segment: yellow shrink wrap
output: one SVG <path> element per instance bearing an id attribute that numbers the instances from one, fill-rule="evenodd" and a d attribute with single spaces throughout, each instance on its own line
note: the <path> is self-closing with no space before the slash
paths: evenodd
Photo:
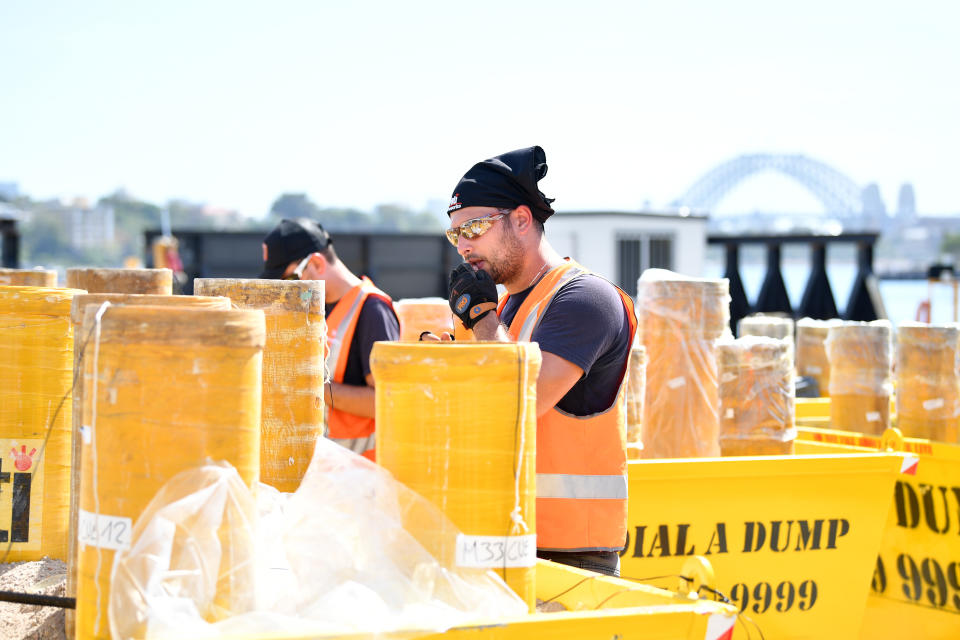
<path id="1" fill-rule="evenodd" d="M 643 346 L 634 346 L 631 351 L 629 362 L 629 371 L 627 381 L 626 399 L 627 421 L 627 450 L 629 459 L 639 459 L 642 454 L 643 445 L 641 435 L 647 363 L 646 350 Z"/>
<path id="2" fill-rule="evenodd" d="M 765 315 L 753 315 L 741 319 L 738 324 L 738 333 L 739 337 L 752 336 L 761 336 L 786 340 L 792 344 L 794 335 L 794 321 L 789 318 Z"/>
<path id="3" fill-rule="evenodd" d="M 70 473 L 70 443 L 73 336 L 70 321 L 71 297 L 84 292 L 75 290 L 18 286 L 0 286 L 0 475 L 0 562 L 40 560 L 44 556 L 65 560 L 67 556 Z"/>
<path id="4" fill-rule="evenodd" d="M 454 326 L 453 336 L 456 341 L 475 341 L 476 339 L 472 329 L 467 329 L 463 323 L 458 317 L 454 316 L 453 320 Z"/>
<path id="5" fill-rule="evenodd" d="M 831 426 L 836 429 L 879 435 L 890 425 L 890 398 L 892 391 L 891 370 L 892 366 L 891 325 L 886 319 L 870 322 L 845 322 L 840 326 L 830 327 L 825 345 L 830 366 Z"/>
<path id="6" fill-rule="evenodd" d="M 403 299 L 394 303 L 394 309 L 398 317 L 400 326 L 400 340 L 404 342 L 418 341 L 422 332 L 429 331 L 439 336 L 442 332 L 454 333 L 453 316 L 448 301 L 441 298 L 423 298 L 421 299 Z"/>
<path id="7" fill-rule="evenodd" d="M 838 319 L 826 320 L 816 320 L 809 318 L 803 318 L 796 322 L 796 367 L 798 375 L 814 378 L 817 383 L 820 397 L 829 397 L 830 367 L 825 344 L 830 328 L 842 325 L 842 321 Z"/>
<path id="8" fill-rule="evenodd" d="M 720 456 L 719 435 L 719 405 L 715 343 L 729 328 L 729 282 L 725 279 L 696 279 L 660 269 L 647 269 L 638 281 L 637 313 L 639 342 L 646 348 L 648 363 L 642 425 L 643 459 Z"/>
<path id="9" fill-rule="evenodd" d="M 460 567 L 496 571 L 533 611 L 535 603 L 535 492 L 536 386 L 542 354 L 535 343 L 482 343 L 458 344 L 376 342 L 371 355 L 371 367 L 376 380 L 377 461 L 400 481 L 438 506 L 464 535 L 445 538 L 457 544 L 440 543 L 440 556 Z M 414 536 L 431 535 L 442 536 L 448 532 L 414 532 Z"/>
<path id="10" fill-rule="evenodd" d="M 166 268 L 158 269 L 99 268 L 76 267 L 67 269 L 66 276 L 66 286 L 85 290 L 89 293 L 120 293 L 168 295 L 172 294 L 172 271 Z"/>
<path id="11" fill-rule="evenodd" d="M 266 343 L 263 353 L 263 393 L 260 450 L 260 480 L 284 492 L 293 492 L 298 488 L 311 459 L 317 438 L 324 435 L 324 348 L 326 333 L 323 281 L 300 280 L 296 281 L 272 280 L 199 278 L 194 281 L 194 292 L 198 295 L 227 296 L 238 307 L 244 309 L 262 309 L 266 318 Z"/>
<path id="12" fill-rule="evenodd" d="M 56 271 L 37 268 L 38 269 L 18 269 L 0 268 L 0 285 L 44 287 L 52 288 L 57 286 L 57 275 Z"/>
<path id="13" fill-rule="evenodd" d="M 904 436 L 938 441 L 953 444 L 960 444 L 960 325 L 936 325 L 905 323 L 899 326 L 897 332 L 896 397 L 898 426 Z"/>
<path id="14" fill-rule="evenodd" d="M 76 629 L 79 640 L 111 638 L 107 614 L 114 554 L 130 544 L 132 527 L 158 490 L 179 472 L 219 460 L 233 464 L 245 484 L 251 486 L 258 481 L 262 351 L 266 336 L 262 311 L 133 306 L 87 307 L 83 325 L 95 331 L 85 347 L 83 417 Z M 248 589 L 249 567 L 234 567 L 227 563 L 219 566 L 217 593 L 210 610 L 202 614 L 212 620 L 218 617 L 217 599 L 228 599 L 238 590 Z M 228 522 L 224 526 L 249 526 L 248 522 Z"/>
<path id="15" fill-rule="evenodd" d="M 86 308 L 89 304 L 98 307 L 105 302 L 116 305 L 159 306 L 176 306 L 230 310 L 230 299 L 221 297 L 146 295 L 141 294 L 102 293 L 77 295 L 73 298 L 70 312 L 74 338 L 74 379 L 71 439 L 71 465 L 69 527 L 70 534 L 67 557 L 67 596 L 75 597 L 77 574 L 76 570 L 77 536 L 81 472 L 80 468 L 81 442 L 80 432 L 83 396 L 82 356 L 85 344 L 92 334 L 83 325 Z M 66 613 L 67 638 L 74 637 L 75 610 L 67 609 Z"/>
<path id="16" fill-rule="evenodd" d="M 794 376 L 791 344 L 782 338 L 749 335 L 736 339 L 729 338 L 718 340 L 717 353 L 719 369 L 720 425 L 720 447 L 722 456 L 793 455 L 796 438 Z"/>

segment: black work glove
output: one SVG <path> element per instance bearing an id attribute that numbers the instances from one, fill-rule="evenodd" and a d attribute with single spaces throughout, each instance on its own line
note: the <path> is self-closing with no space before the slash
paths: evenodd
<path id="1" fill-rule="evenodd" d="M 491 311 L 496 310 L 498 297 L 496 287 L 488 273 L 482 270 L 475 271 L 468 264 L 461 264 L 451 271 L 450 278 L 450 291 L 449 302 L 451 309 L 461 320 L 467 329 L 472 329 L 477 322 Z"/>

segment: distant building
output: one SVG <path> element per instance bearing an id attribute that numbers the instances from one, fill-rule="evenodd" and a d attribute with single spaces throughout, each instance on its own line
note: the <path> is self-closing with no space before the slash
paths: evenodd
<path id="1" fill-rule="evenodd" d="M 585 212 L 559 212 L 548 220 L 545 226 L 546 236 L 552 246 L 562 255 L 571 257 L 619 286 L 632 296 L 636 295 L 638 278 L 646 268 L 664 268 L 697 278 L 703 274 L 706 250 L 707 217 L 703 215 L 682 215 L 677 213 L 589 211 Z"/>
<path id="2" fill-rule="evenodd" d="M 898 223 L 905 224 L 913 223 L 916 219 L 917 215 L 914 189 L 911 183 L 905 183 L 900 187 L 896 217 Z"/>
<path id="3" fill-rule="evenodd" d="M 75 248 L 86 248 L 102 246 L 113 242 L 115 231 L 115 219 L 113 207 L 100 205 L 93 209 L 77 207 L 69 208 L 71 245 Z"/>

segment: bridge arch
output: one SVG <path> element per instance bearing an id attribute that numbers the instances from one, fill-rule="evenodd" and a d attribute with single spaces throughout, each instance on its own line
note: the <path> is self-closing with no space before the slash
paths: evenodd
<path id="1" fill-rule="evenodd" d="M 862 192 L 860 187 L 851 179 L 839 171 L 821 162 L 799 154 L 771 154 L 761 153 L 742 155 L 720 164 L 702 176 L 673 204 L 688 207 L 693 210 L 710 211 L 737 185 L 758 172 L 773 170 L 792 178 L 809 190 L 814 196 L 822 202 L 828 213 L 846 215 L 859 214 L 863 211 Z"/>

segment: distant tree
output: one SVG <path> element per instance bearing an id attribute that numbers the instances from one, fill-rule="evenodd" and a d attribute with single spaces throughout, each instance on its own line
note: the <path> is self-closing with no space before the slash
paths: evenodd
<path id="1" fill-rule="evenodd" d="M 374 220 L 378 228 L 390 230 L 398 230 L 406 228 L 407 219 L 410 215 L 409 209 L 400 205 L 394 204 L 380 204 L 375 207 L 373 213 Z"/>
<path id="2" fill-rule="evenodd" d="M 285 193 L 278 197 L 272 205 L 266 221 L 268 226 L 276 224 L 280 219 L 287 218 L 307 217 L 315 220 L 331 231 L 352 232 L 374 231 L 379 230 L 424 232 L 428 233 L 439 232 L 441 228 L 438 217 L 429 211 L 415 211 L 402 204 L 391 203 L 377 204 L 369 214 L 356 208 L 320 207 L 313 202 L 303 193 Z"/>
<path id="3" fill-rule="evenodd" d="M 427 211 L 416 212 L 405 206 L 393 204 L 383 204 L 376 207 L 374 211 L 374 216 L 379 228 L 427 233 L 439 232 L 441 228 L 436 215 Z"/>
<path id="4" fill-rule="evenodd" d="M 949 232 L 944 234 L 941 243 L 941 252 L 952 255 L 954 258 L 954 263 L 960 266 L 960 232 Z"/>
<path id="5" fill-rule="evenodd" d="M 311 201 L 304 193 L 284 193 L 275 200 L 270 209 L 270 217 L 276 219 L 305 217 L 310 218 L 317 219 L 320 211 L 316 204 Z"/>
<path id="6" fill-rule="evenodd" d="M 410 228 L 419 232 L 426 233 L 438 232 L 442 231 L 443 227 L 437 215 L 428 211 L 422 211 L 410 218 Z"/>
<path id="7" fill-rule="evenodd" d="M 371 216 L 364 212 L 357 209 L 347 208 L 324 208 L 319 211 L 316 218 L 325 228 L 336 230 L 354 232 L 368 230 L 374 226 Z"/>
<path id="8" fill-rule="evenodd" d="M 64 212 L 55 210 L 38 210 L 33 212 L 23 228 L 23 263 L 30 265 L 42 265 L 50 267 L 87 266 L 105 267 L 118 266 L 122 258 L 120 247 L 115 246 L 79 249 L 72 246 L 68 233 L 69 226 L 66 222 Z"/>

